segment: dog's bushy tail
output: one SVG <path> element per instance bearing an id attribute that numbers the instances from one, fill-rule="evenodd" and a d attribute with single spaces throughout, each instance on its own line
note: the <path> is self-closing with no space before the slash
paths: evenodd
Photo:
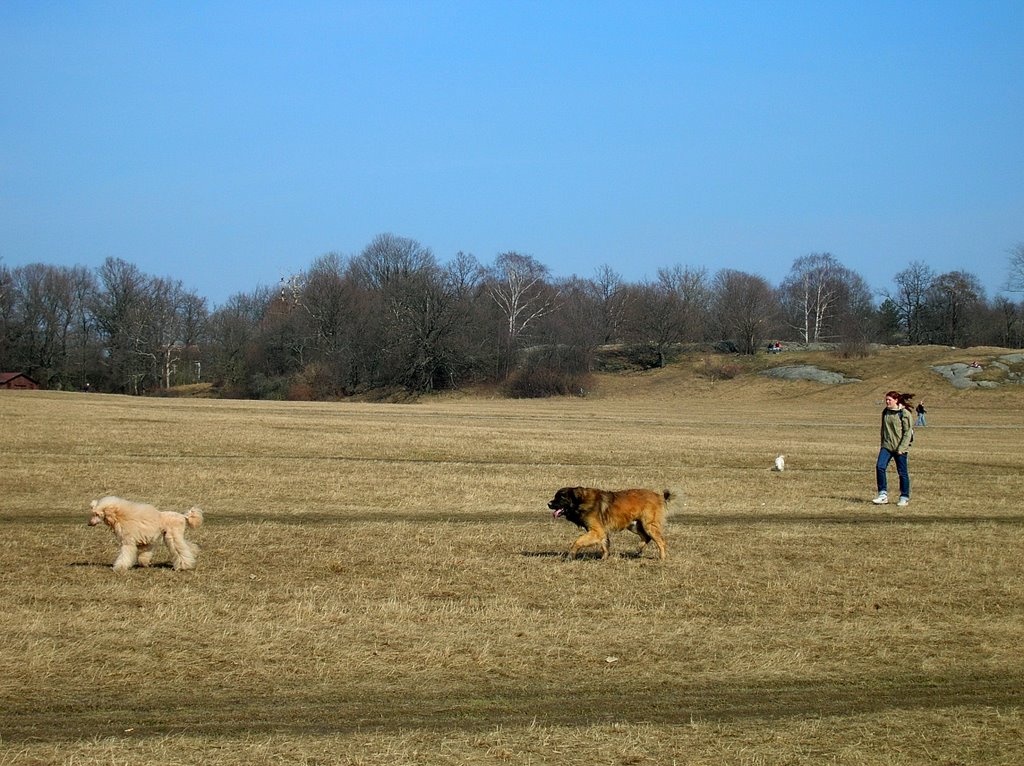
<path id="1" fill-rule="evenodd" d="M 666 511 L 666 515 L 669 516 L 673 515 L 674 510 L 673 501 L 677 500 L 679 496 L 679 492 L 674 492 L 669 489 L 664 489 L 662 493 L 665 503 Z"/>
<path id="2" fill-rule="evenodd" d="M 198 527 L 203 523 L 204 517 L 202 510 L 198 506 L 194 506 L 184 514 L 188 527 L 193 529 Z"/>

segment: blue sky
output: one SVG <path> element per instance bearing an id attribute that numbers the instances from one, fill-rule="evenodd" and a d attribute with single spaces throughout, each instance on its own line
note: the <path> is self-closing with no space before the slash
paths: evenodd
<path id="1" fill-rule="evenodd" d="M 736 2 L 438 1 L 312 2 L 62 2 L 2 0 L 0 14 L 0 260 L 9 267 L 33 262 L 94 267 L 110 256 L 125 259 L 152 275 L 174 277 L 215 304 L 304 269 L 325 252 L 355 255 L 381 232 L 416 239 L 444 262 L 461 249 L 486 264 L 508 249 L 532 255 L 560 276 L 589 276 L 606 263 L 631 282 L 655 277 L 658 268 L 677 264 L 750 271 L 777 285 L 800 255 L 829 251 L 880 291 L 913 260 L 927 261 L 938 273 L 962 268 L 977 275 L 992 298 L 1006 280 L 1009 249 L 1024 239 L 1024 2 Z"/>

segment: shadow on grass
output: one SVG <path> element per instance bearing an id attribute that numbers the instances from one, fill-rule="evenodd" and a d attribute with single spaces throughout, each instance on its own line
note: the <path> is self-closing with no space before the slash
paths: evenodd
<path id="1" fill-rule="evenodd" d="M 525 557 L 536 558 L 567 559 L 567 555 L 565 551 L 524 551 L 520 554 Z"/>
<path id="2" fill-rule="evenodd" d="M 392 692 L 378 687 L 309 694 L 287 692 L 199 694 L 100 700 L 84 695 L 80 704 L 47 704 L 45 711 L 14 703 L 0 712 L 0 735 L 6 743 L 25 741 L 64 741 L 113 737 L 183 734 L 213 738 L 260 734 L 327 735 L 361 731 L 392 732 L 423 730 L 476 732 L 500 727 L 577 726 L 612 724 L 684 725 L 693 722 L 726 723 L 739 720 L 850 716 L 899 711 L 980 708 L 1012 709 L 1024 705 L 1024 676 L 1011 674 L 926 675 L 702 684 L 668 683 L 652 688 L 617 674 L 570 688 L 531 688 L 529 684 L 485 689 L 448 688 L 429 693 L 397 687 Z"/>
<path id="3" fill-rule="evenodd" d="M 765 513 L 708 515 L 694 514 L 677 514 L 671 517 L 670 523 L 697 526 L 736 525 L 762 526 L 776 524 L 798 525 L 803 524 L 865 525 L 877 524 L 924 525 L 959 525 L 970 526 L 982 524 L 998 524 L 1014 526 L 1024 526 L 1024 515 L 932 515 L 914 514 L 910 510 L 888 511 L 879 510 L 843 513 L 829 513 L 807 514 L 789 513 L 785 514 Z"/>
<path id="4" fill-rule="evenodd" d="M 569 561 L 567 552 L 563 550 L 559 551 L 533 551 L 523 550 L 520 555 L 530 558 L 540 558 L 563 559 L 568 563 Z M 635 560 L 646 558 L 653 562 L 659 561 L 653 554 L 649 553 L 645 556 L 637 551 L 623 552 L 617 552 L 613 550 L 609 554 L 609 559 L 631 559 Z M 601 561 L 600 553 L 596 551 L 582 551 L 577 554 L 576 561 Z"/>
<path id="5" fill-rule="evenodd" d="M 67 566 L 71 567 L 94 568 L 112 569 L 112 562 L 103 563 L 99 562 L 77 561 L 68 563 Z M 136 566 L 132 568 L 141 570 L 150 569 L 173 569 L 171 562 L 159 562 L 151 564 L 147 567 Z"/>
<path id="6" fill-rule="evenodd" d="M 915 513 L 915 508 L 883 510 L 873 506 L 871 510 L 836 513 L 776 513 L 760 511 L 721 513 L 675 513 L 669 519 L 669 525 L 704 526 L 758 526 L 774 524 L 859 524 L 962 525 L 995 524 L 1024 527 L 1024 514 L 988 515 L 964 515 Z M 204 527 L 228 527 L 269 523 L 287 525 L 316 526 L 408 523 L 413 524 L 541 524 L 549 521 L 541 516 L 527 513 L 471 512 L 465 513 L 407 512 L 393 512 L 381 511 L 361 513 L 341 511 L 335 513 L 283 514 L 264 513 L 240 515 L 208 515 Z M 0 524 L 69 526 L 67 521 L 58 517 L 41 515 L 36 516 L 0 513 Z M 862 500 L 852 501 L 863 504 Z"/>

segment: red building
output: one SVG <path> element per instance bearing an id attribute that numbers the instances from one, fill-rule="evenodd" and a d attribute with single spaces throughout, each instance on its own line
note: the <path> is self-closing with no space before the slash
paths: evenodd
<path id="1" fill-rule="evenodd" d="M 0 389 L 33 390 L 37 390 L 41 387 L 39 383 L 25 374 L 20 372 L 4 372 L 0 374 Z"/>

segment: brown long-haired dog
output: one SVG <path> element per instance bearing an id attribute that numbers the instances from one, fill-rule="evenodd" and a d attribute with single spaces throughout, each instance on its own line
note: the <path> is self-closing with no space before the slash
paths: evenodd
<path id="1" fill-rule="evenodd" d="M 569 559 L 575 558 L 581 549 L 593 545 L 599 545 L 602 559 L 608 557 L 611 532 L 629 529 L 641 537 L 641 545 L 637 555 L 641 555 L 649 542 L 654 541 L 658 550 L 658 558 L 665 559 L 666 551 L 663 529 L 666 513 L 666 504 L 672 499 L 672 493 L 667 489 L 660 493 L 646 489 L 632 489 L 612 491 L 581 487 L 565 487 L 558 490 L 548 505 L 555 518 L 565 518 L 586 530 L 571 546 L 568 552 Z"/>
<path id="2" fill-rule="evenodd" d="M 203 523 L 203 514 L 200 508 L 194 506 L 185 514 L 167 511 L 160 511 L 151 505 L 127 500 L 112 495 L 91 502 L 92 514 L 88 524 L 93 527 L 102 522 L 111 528 L 120 545 L 120 551 L 113 565 L 114 572 L 123 572 L 138 564 L 144 567 L 151 565 L 154 545 L 162 539 L 171 552 L 173 570 L 194 569 L 198 550 L 184 538 L 185 528 L 196 528 Z"/>

